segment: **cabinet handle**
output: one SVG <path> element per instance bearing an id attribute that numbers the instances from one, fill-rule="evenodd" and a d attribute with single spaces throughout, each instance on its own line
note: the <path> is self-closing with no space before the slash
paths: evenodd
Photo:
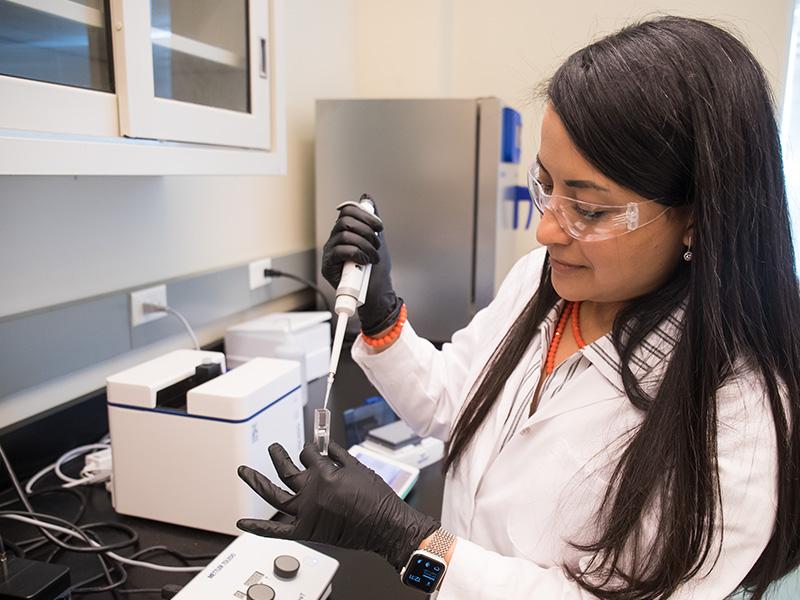
<path id="1" fill-rule="evenodd" d="M 268 79 L 268 55 L 267 42 L 266 38 L 260 37 L 260 66 L 259 73 L 261 78 Z"/>

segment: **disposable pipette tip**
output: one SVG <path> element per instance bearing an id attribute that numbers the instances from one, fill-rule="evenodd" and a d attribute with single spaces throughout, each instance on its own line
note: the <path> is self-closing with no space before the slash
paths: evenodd
<path id="1" fill-rule="evenodd" d="M 325 396 L 324 398 L 323 409 L 327 409 L 327 407 L 330 395 L 331 389 L 332 386 L 330 380 L 327 385 L 326 390 Z"/>

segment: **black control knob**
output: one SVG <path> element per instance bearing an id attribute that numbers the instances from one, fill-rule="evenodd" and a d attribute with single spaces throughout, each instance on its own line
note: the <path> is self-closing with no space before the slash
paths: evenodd
<path id="1" fill-rule="evenodd" d="M 275 600 L 275 591 L 269 586 L 262 584 L 256 584 L 249 587 L 247 591 L 247 600 Z"/>
<path id="2" fill-rule="evenodd" d="M 288 580 L 295 578 L 300 567 L 300 562 L 295 557 L 288 555 L 280 555 L 274 561 L 274 572 L 275 576 L 281 579 Z"/>

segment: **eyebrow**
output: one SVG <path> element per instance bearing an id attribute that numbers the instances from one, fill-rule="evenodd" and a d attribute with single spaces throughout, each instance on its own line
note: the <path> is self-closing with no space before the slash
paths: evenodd
<path id="1" fill-rule="evenodd" d="M 590 180 L 577 180 L 574 179 L 570 180 L 564 180 L 564 184 L 568 187 L 575 189 L 588 189 L 607 192 L 611 192 L 609 188 L 600 185 Z M 539 168 L 552 178 L 552 176 L 545 166 L 541 162 L 538 154 L 536 160 L 539 166 Z"/>

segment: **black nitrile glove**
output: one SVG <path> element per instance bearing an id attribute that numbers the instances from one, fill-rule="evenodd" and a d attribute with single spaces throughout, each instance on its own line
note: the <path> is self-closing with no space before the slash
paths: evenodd
<path id="1" fill-rule="evenodd" d="M 272 506 L 295 518 L 290 524 L 266 520 L 242 519 L 236 523 L 240 529 L 260 536 L 321 543 L 344 548 L 373 551 L 382 556 L 399 571 L 404 567 L 412 552 L 418 548 L 420 543 L 440 527 L 438 521 L 412 508 L 403 500 L 373 471 L 362 464 L 339 445 L 331 440 L 328 456 L 322 456 L 313 443 L 306 444 L 299 457 L 306 470 L 299 471 L 281 444 L 275 443 L 269 447 L 269 454 L 280 478 L 295 494 L 287 492 L 256 471 L 246 466 L 239 467 L 239 476 L 257 493 Z"/>
<path id="2" fill-rule="evenodd" d="M 321 270 L 323 277 L 335 288 L 339 285 L 344 262 L 353 261 L 362 265 L 373 264 L 365 301 L 357 310 L 363 332 L 370 337 L 392 327 L 397 322 L 403 303 L 394 292 L 390 275 L 391 261 L 383 234 L 383 224 L 377 216 L 370 213 L 352 204 L 341 205 L 339 216 L 323 249 Z"/>

